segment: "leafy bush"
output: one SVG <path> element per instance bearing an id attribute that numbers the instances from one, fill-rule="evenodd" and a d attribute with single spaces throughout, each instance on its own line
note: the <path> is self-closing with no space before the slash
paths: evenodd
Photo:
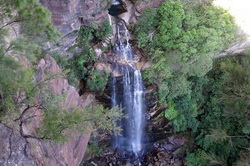
<path id="1" fill-rule="evenodd" d="M 188 166 L 207 166 L 209 165 L 205 159 L 206 154 L 205 151 L 201 150 L 197 150 L 196 152 L 192 153 L 188 153 L 185 159 L 185 165 Z"/>
<path id="2" fill-rule="evenodd" d="M 105 20 L 104 20 L 102 25 L 101 27 L 96 29 L 94 34 L 95 34 L 98 39 L 101 40 L 101 41 L 106 39 L 106 37 L 112 33 L 112 27 L 110 26 L 109 21 Z"/>
<path id="3" fill-rule="evenodd" d="M 165 110 L 165 116 L 168 120 L 172 120 L 176 118 L 178 115 L 179 114 L 177 110 L 175 110 L 175 108 L 173 107 L 175 107 L 173 102 L 169 102 L 168 109 Z"/>

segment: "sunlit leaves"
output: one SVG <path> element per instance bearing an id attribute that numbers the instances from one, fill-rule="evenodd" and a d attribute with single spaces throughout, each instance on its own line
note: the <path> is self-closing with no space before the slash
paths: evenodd
<path id="1" fill-rule="evenodd" d="M 174 103 L 173 102 L 169 102 L 168 107 L 169 108 L 165 110 L 165 116 L 168 120 L 172 120 L 176 118 L 177 117 L 179 113 L 174 107 Z"/>

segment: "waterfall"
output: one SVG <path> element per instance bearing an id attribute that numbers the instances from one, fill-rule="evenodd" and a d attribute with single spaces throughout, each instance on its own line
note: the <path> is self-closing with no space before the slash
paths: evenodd
<path id="1" fill-rule="evenodd" d="M 117 0 L 112 0 L 112 5 L 119 5 L 121 3 Z"/>
<path id="2" fill-rule="evenodd" d="M 131 151 L 137 154 L 142 150 L 143 137 L 145 136 L 144 131 L 145 119 L 143 114 L 145 109 L 143 89 L 143 85 L 141 76 L 141 72 L 135 68 L 135 59 L 136 57 L 130 45 L 129 40 L 130 35 L 123 21 L 117 19 L 117 41 L 114 47 L 114 51 L 116 58 L 116 62 L 112 63 L 115 69 L 121 72 L 122 77 L 112 77 L 111 84 L 111 93 L 112 107 L 117 105 L 124 110 L 124 114 L 128 117 L 116 122 L 122 127 L 121 135 L 114 136 L 113 141 L 113 146 L 117 148 L 122 150 Z"/>

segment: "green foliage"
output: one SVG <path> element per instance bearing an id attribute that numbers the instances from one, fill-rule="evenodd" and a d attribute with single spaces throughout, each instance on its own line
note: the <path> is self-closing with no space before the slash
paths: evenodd
<path id="1" fill-rule="evenodd" d="M 147 45 L 152 43 L 149 42 L 152 40 L 154 34 L 155 28 L 155 17 L 157 13 L 156 14 L 156 9 L 153 9 L 149 8 L 144 11 L 142 16 L 140 18 L 138 22 L 135 26 L 135 31 L 134 33 L 136 34 L 138 42 L 138 47 L 141 48 L 148 48 Z"/>
<path id="2" fill-rule="evenodd" d="M 87 150 L 90 150 L 93 156 L 91 157 L 99 155 L 103 150 L 103 149 L 98 146 L 98 145 L 94 143 L 92 144 L 88 144 L 87 148 L 89 149 Z"/>
<path id="3" fill-rule="evenodd" d="M 170 0 L 165 2 L 156 10 L 146 10 L 140 18 L 138 23 L 135 27 L 134 32 L 138 39 L 138 46 L 140 47 L 149 54 L 149 58 L 153 64 L 145 73 L 144 79 L 150 82 L 156 83 L 159 87 L 159 98 L 160 103 L 172 100 L 183 95 L 189 95 L 191 87 L 190 85 L 189 78 L 195 76 L 202 77 L 209 71 L 212 69 L 212 59 L 214 55 L 228 46 L 234 39 L 236 31 L 236 26 L 233 18 L 228 12 L 221 8 L 216 7 L 211 3 L 206 3 L 202 1 L 197 2 L 191 1 L 174 1 Z"/>
<path id="4" fill-rule="evenodd" d="M 108 79 L 109 74 L 99 71 L 95 71 L 93 67 L 95 63 L 98 59 L 93 51 L 91 44 L 96 41 L 101 41 L 105 39 L 111 32 L 111 28 L 108 22 L 109 21 L 104 21 L 102 27 L 98 27 L 98 26 L 93 28 L 85 26 L 81 26 L 80 31 L 79 29 L 78 36 L 76 42 L 76 44 L 72 47 L 76 47 L 81 49 L 81 53 L 76 53 L 72 58 L 68 60 L 68 64 L 66 64 L 65 68 L 68 72 L 67 76 L 69 81 L 71 85 L 77 86 L 80 79 L 81 80 L 86 83 L 85 84 L 85 88 L 91 89 L 94 90 L 102 90 L 105 86 Z"/>
<path id="5" fill-rule="evenodd" d="M 0 77 L 0 84 L 1 118 L 8 119 L 14 113 L 16 114 L 28 105 L 34 103 L 34 96 L 37 91 L 33 78 L 34 74 L 32 63 L 34 64 L 41 55 L 41 49 L 39 45 L 48 40 L 54 40 L 59 34 L 56 29 L 51 23 L 49 12 L 35 0 L 8 0 L 10 1 L 0 0 L 0 6 L 1 8 L 0 15 L 0 68 L 1 72 Z M 26 56 L 31 63 L 28 68 L 24 68 L 19 61 L 24 62 L 26 61 Z"/>
<path id="6" fill-rule="evenodd" d="M 193 153 L 188 153 L 185 159 L 185 165 L 188 166 L 207 166 L 209 165 L 206 160 L 204 160 L 206 155 L 205 151 L 198 149 L 200 150 L 198 150 Z"/>
<path id="7" fill-rule="evenodd" d="M 182 24 L 184 17 L 184 12 L 182 4 L 178 1 L 175 2 L 171 0 L 162 4 L 158 9 L 157 14 L 157 18 L 156 18 L 158 21 L 156 27 L 157 25 L 157 33 L 158 31 L 156 43 L 157 41 L 157 46 L 162 47 L 165 49 L 163 50 L 169 51 L 174 48 L 175 43 L 180 36 L 182 32 Z"/>
<path id="8" fill-rule="evenodd" d="M 96 89 L 102 89 L 107 84 L 109 76 L 110 75 L 101 71 L 94 70 L 90 72 L 90 76 L 88 77 L 87 84 L 89 88 L 93 90 Z"/>
<path id="9" fill-rule="evenodd" d="M 82 109 L 76 108 L 72 108 L 71 112 L 64 110 L 58 109 L 58 103 L 55 104 L 51 103 L 47 103 L 48 107 L 45 106 L 46 109 L 44 113 L 44 118 L 42 126 L 38 131 L 38 135 L 43 138 L 57 141 L 62 142 L 67 140 L 69 136 L 66 129 L 70 129 L 71 131 L 90 132 L 93 127 L 97 127 L 106 131 L 119 133 L 121 129 L 116 124 L 113 118 L 119 118 L 123 117 L 122 113 L 117 106 L 111 109 L 104 108 L 102 105 L 90 106 L 86 108 Z M 58 102 L 58 100 L 54 100 L 54 102 Z"/>
<path id="10" fill-rule="evenodd" d="M 250 63 L 249 55 L 240 56 L 219 60 L 215 65 L 212 71 L 207 74 L 207 81 L 201 86 L 203 87 L 198 101 L 200 101 L 198 106 L 200 113 L 198 115 L 199 123 L 198 130 L 194 131 L 195 143 L 199 148 L 193 153 L 191 153 L 191 159 L 189 154 L 187 157 L 187 164 L 190 160 L 200 160 L 198 155 L 196 153 L 201 150 L 206 152 L 205 160 L 211 165 L 233 165 L 234 163 L 243 165 L 249 162 L 240 154 L 245 153 L 244 149 L 248 149 L 250 147 L 249 138 L 249 108 L 249 93 L 248 88 L 250 84 L 249 76 L 249 61 Z M 197 80 L 193 85 L 197 84 Z"/>
<path id="11" fill-rule="evenodd" d="M 68 65 L 67 56 L 63 55 L 62 55 L 58 52 L 56 51 L 52 51 L 51 53 L 50 51 L 50 56 L 54 58 L 58 65 L 63 69 L 66 69 L 64 68 Z"/>
<path id="12" fill-rule="evenodd" d="M 175 108 L 173 107 L 175 107 L 173 102 L 169 102 L 168 109 L 165 110 L 165 116 L 168 120 L 172 120 L 176 118 L 178 115 L 179 114 L 177 110 L 175 110 Z"/>
<path id="13" fill-rule="evenodd" d="M 34 85 L 33 78 L 34 72 L 31 68 L 23 69 L 19 63 L 11 57 L 7 57 L 3 56 L 5 57 L 1 57 L 0 62 L 0 99 L 1 103 L 0 108 L 1 111 L 0 118 L 5 118 L 10 115 L 17 112 L 22 105 L 23 104 L 29 102 L 33 102 L 34 98 L 33 98 L 36 91 L 31 89 L 35 86 Z M 26 95 L 26 97 L 23 96 Z"/>
<path id="14" fill-rule="evenodd" d="M 41 6 L 37 0 L 8 0 L 10 1 L 1 0 L 0 3 L 1 8 L 1 12 L 0 21 L 1 19 L 0 30 L 1 30 L 8 27 L 15 23 L 19 23 L 21 26 L 21 31 L 22 35 L 31 39 L 35 39 L 38 41 L 52 40 L 56 38 L 55 37 L 59 35 L 59 34 L 55 27 L 51 24 L 49 12 L 43 7 Z M 17 11 L 15 12 L 12 11 Z"/>
<path id="15" fill-rule="evenodd" d="M 96 29 L 95 34 L 99 41 L 100 39 L 101 41 L 106 39 L 108 36 L 109 35 L 112 33 L 112 29 L 110 25 L 108 20 L 104 20 L 102 25 L 101 27 Z"/>
<path id="16" fill-rule="evenodd" d="M 236 166 L 246 166 L 250 165 L 250 150 L 249 149 L 245 151 L 242 151 L 240 154 L 240 160 L 235 163 Z"/>

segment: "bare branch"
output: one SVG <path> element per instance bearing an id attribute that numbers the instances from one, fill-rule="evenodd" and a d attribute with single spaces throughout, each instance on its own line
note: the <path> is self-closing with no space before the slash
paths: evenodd
<path id="1" fill-rule="evenodd" d="M 34 108 L 42 109 L 44 107 L 40 104 L 38 105 L 31 105 L 33 106 L 28 105 L 22 112 L 20 116 L 16 119 L 13 121 L 19 121 L 17 120 L 23 121 L 23 118 L 26 113 L 29 109 Z"/>
<path id="2" fill-rule="evenodd" d="M 12 24 L 15 23 L 22 21 L 23 20 L 15 20 L 11 21 L 7 23 L 1 27 L 0 26 L 0 30 L 1 30 L 7 26 Z"/>
<path id="3" fill-rule="evenodd" d="M 11 50 L 13 45 L 10 45 L 5 51 L 3 55 L 4 57 L 6 53 Z"/>

